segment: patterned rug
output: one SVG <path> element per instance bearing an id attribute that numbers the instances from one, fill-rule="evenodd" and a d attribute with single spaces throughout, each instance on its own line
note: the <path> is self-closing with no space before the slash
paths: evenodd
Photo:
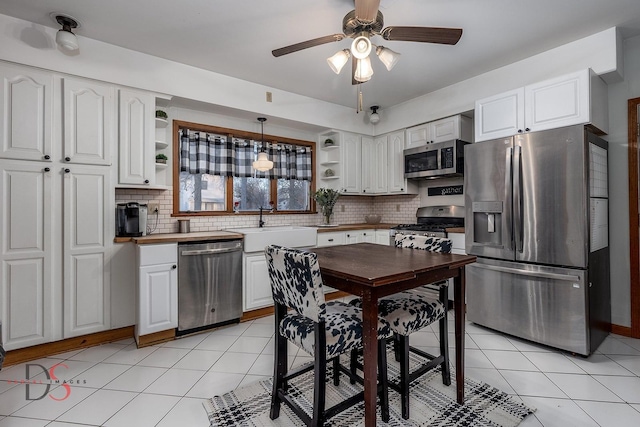
<path id="1" fill-rule="evenodd" d="M 525 417 L 535 411 L 503 392 L 485 383 L 465 377 L 465 405 L 459 405 L 456 401 L 455 372 L 452 368 L 452 386 L 444 386 L 439 368 L 428 373 L 412 384 L 410 392 L 410 421 L 401 418 L 400 395 L 393 390 L 389 389 L 390 419 L 389 423 L 384 423 L 378 414 L 377 425 L 394 426 L 427 426 L 442 427 L 461 426 L 478 427 L 482 426 L 501 427 L 517 426 Z M 240 388 L 220 396 L 216 396 L 204 403 L 212 427 L 248 426 L 253 427 L 263 426 L 298 427 L 304 424 L 283 402 L 279 418 L 272 421 L 269 416 L 272 382 L 270 378 Z M 312 406 L 313 392 L 313 371 L 291 380 L 289 390 L 309 414 Z M 328 371 L 326 407 L 329 407 L 362 390 L 361 386 L 350 384 L 348 378 L 343 375 L 339 386 L 335 388 L 331 379 L 331 367 Z M 324 426 L 331 427 L 364 426 L 364 413 L 363 404 L 359 404 L 327 420 Z M 391 378 L 398 375 L 398 367 L 390 354 L 389 374 Z"/>

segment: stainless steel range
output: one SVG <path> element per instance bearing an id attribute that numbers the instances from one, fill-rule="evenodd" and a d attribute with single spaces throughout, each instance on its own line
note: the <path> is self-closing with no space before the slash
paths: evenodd
<path id="1" fill-rule="evenodd" d="M 392 228 L 390 240 L 392 246 L 395 240 L 395 234 L 400 233 L 405 234 L 424 235 L 436 237 L 447 237 L 446 228 L 464 227 L 465 215 L 465 211 L 464 206 L 457 206 L 451 205 L 449 206 L 434 206 L 420 207 L 416 212 L 417 223 L 413 224 L 402 224 Z"/>

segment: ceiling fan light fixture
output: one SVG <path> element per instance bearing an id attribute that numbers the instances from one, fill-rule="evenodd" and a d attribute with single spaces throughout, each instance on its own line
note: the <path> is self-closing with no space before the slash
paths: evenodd
<path id="1" fill-rule="evenodd" d="M 261 149 L 256 160 L 252 163 L 252 167 L 256 170 L 263 172 L 273 169 L 273 161 L 270 161 L 267 154 L 265 150 L 264 135 L 264 123 L 267 119 L 263 117 L 260 117 L 256 119 L 261 122 L 261 143 L 262 141 Z"/>
<path id="2" fill-rule="evenodd" d="M 363 59 L 358 59 L 356 68 L 354 76 L 354 79 L 359 82 L 364 82 L 369 81 L 374 73 L 369 56 Z"/>
<path id="3" fill-rule="evenodd" d="M 383 46 L 378 46 L 376 49 L 376 54 L 382 63 L 384 64 L 389 72 L 396 64 L 400 58 L 401 54 Z"/>
<path id="4" fill-rule="evenodd" d="M 379 122 L 380 121 L 380 117 L 377 111 L 379 108 L 379 106 L 371 106 L 371 112 L 369 118 L 370 123 L 375 124 Z"/>
<path id="5" fill-rule="evenodd" d="M 348 49 L 345 49 L 338 52 L 332 56 L 326 59 L 328 63 L 334 73 L 339 74 L 344 66 L 348 61 L 351 55 Z"/>
<path id="6" fill-rule="evenodd" d="M 353 56 L 357 59 L 363 59 L 369 56 L 372 49 L 372 44 L 368 37 L 364 35 L 362 35 L 355 38 L 352 43 L 351 48 L 351 52 Z"/>
<path id="7" fill-rule="evenodd" d="M 81 27 L 76 19 L 68 15 L 57 13 L 53 13 L 49 16 L 63 27 L 56 34 L 56 43 L 65 50 L 71 52 L 78 50 L 79 46 L 76 35 L 71 31 L 73 29 Z"/>

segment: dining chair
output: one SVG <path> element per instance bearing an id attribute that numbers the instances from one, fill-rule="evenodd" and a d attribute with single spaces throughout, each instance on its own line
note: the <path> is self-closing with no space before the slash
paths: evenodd
<path id="1" fill-rule="evenodd" d="M 378 302 L 378 315 L 390 325 L 394 335 L 394 347 L 396 359 L 400 364 L 400 374 L 398 383 L 388 379 L 388 386 L 401 394 L 402 417 L 409 420 L 409 388 L 411 383 L 435 367 L 441 366 L 443 383 L 448 386 L 451 382 L 448 347 L 447 307 L 448 303 L 448 282 L 439 282 L 434 284 L 427 284 L 415 289 L 405 291 L 382 298 Z M 395 247 L 445 253 L 450 253 L 452 245 L 450 239 L 417 235 L 401 234 L 396 234 L 395 241 Z M 409 335 L 423 329 L 437 321 L 439 322 L 440 354 L 436 356 L 409 345 Z M 427 361 L 417 368 L 410 372 L 409 359 L 410 352 L 418 355 Z M 352 351 L 351 358 L 351 371 L 355 373 L 357 366 L 357 351 Z M 354 299 L 349 303 L 361 307 L 361 299 Z"/>
<path id="2" fill-rule="evenodd" d="M 322 426 L 326 420 L 364 400 L 363 390 L 329 408 L 325 408 L 326 390 L 327 362 L 333 361 L 333 384 L 338 387 L 341 370 L 353 379 L 350 370 L 339 364 L 339 356 L 362 346 L 362 309 L 339 301 L 325 302 L 323 283 L 316 254 L 299 250 L 270 245 L 264 248 L 275 307 L 275 351 L 273 385 L 270 415 L 271 420 L 279 418 L 281 403 L 286 403 L 307 426 Z M 383 422 L 389 421 L 388 392 L 386 378 L 386 339 L 392 335 L 390 327 L 384 320 L 379 319 L 378 328 L 379 387 L 378 392 Z M 302 393 L 288 393 L 290 380 L 314 369 L 314 383 L 313 402 L 302 402 L 312 407 L 311 417 L 295 399 L 303 399 Z M 288 371 L 287 344 L 288 340 L 314 357 L 314 363 Z"/>

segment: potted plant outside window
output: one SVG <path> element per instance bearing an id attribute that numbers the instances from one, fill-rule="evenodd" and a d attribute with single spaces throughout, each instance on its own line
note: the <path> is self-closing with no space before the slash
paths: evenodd
<path id="1" fill-rule="evenodd" d="M 162 154 L 158 154 L 157 156 L 156 154 L 156 163 L 159 163 L 166 164 L 166 163 L 168 159 L 166 155 Z"/>

